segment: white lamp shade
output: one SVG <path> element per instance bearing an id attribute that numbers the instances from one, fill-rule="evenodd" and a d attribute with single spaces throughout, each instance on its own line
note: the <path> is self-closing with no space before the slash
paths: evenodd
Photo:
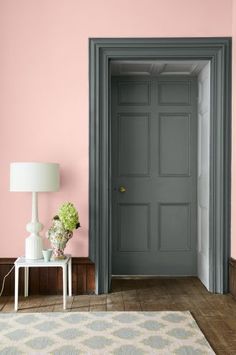
<path id="1" fill-rule="evenodd" d="M 26 162 L 15 162 L 10 164 L 10 191 L 33 192 L 41 192 L 58 191 L 60 182 L 59 173 L 59 164 L 55 163 L 48 163 Z"/>

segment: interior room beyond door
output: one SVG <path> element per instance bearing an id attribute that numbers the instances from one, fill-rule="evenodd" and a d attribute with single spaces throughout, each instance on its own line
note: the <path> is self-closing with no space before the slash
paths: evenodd
<path id="1" fill-rule="evenodd" d="M 112 275 L 197 275 L 197 78 L 182 76 L 118 76 L 112 77 L 111 90 L 111 138 L 112 186 Z"/>

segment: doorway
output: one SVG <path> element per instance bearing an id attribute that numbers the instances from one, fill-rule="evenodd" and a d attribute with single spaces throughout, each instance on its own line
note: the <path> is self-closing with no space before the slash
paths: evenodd
<path id="1" fill-rule="evenodd" d="M 96 271 L 96 293 L 103 293 L 108 291 L 112 272 L 112 245 L 111 241 L 112 231 L 112 174 L 111 133 L 110 112 L 109 82 L 110 76 L 109 65 L 111 60 L 208 60 L 211 65 L 211 91 L 210 104 L 211 108 L 210 121 L 210 143 L 209 152 L 211 164 L 209 168 L 209 184 L 210 188 L 209 211 L 209 289 L 213 292 L 226 292 L 228 287 L 228 264 L 230 233 L 230 114 L 230 74 L 231 52 L 231 38 L 195 39 L 90 39 L 90 46 L 90 258 L 95 261 Z M 171 214 L 176 217 L 181 210 L 181 217 L 187 221 L 190 211 L 188 204 L 184 203 L 180 206 L 166 204 L 159 206 L 159 217 L 161 214 L 163 228 L 162 235 L 170 235 L 176 229 L 167 225 Z M 163 120 L 164 131 L 168 133 L 168 123 L 174 118 Z M 141 214 L 140 207 L 148 210 L 148 205 L 138 205 L 135 212 Z M 183 127 L 187 127 L 187 119 L 183 117 L 179 121 Z M 162 170 L 168 169 L 168 164 L 163 160 Z M 163 240 L 164 246 L 168 248 L 170 243 Z M 186 237 L 187 233 L 185 228 L 182 234 Z M 126 205 L 125 217 L 128 210 Z M 165 149 L 170 149 L 164 144 Z M 148 118 L 146 124 L 148 128 Z"/>
<path id="2" fill-rule="evenodd" d="M 111 82 L 111 144 L 112 198 L 112 275 L 121 277 L 146 276 L 197 276 L 209 291 L 209 184 L 210 106 L 210 61 L 127 61 L 115 60 L 110 62 Z"/>

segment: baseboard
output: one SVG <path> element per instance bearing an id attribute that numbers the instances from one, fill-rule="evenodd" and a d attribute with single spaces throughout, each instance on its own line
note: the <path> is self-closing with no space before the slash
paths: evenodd
<path id="1" fill-rule="evenodd" d="M 62 272 L 61 268 L 54 268 L 31 268 L 29 275 L 29 294 L 62 294 Z M 72 289 L 73 295 L 86 294 L 94 293 L 95 289 L 95 268 L 94 263 L 92 263 L 88 257 L 74 257 L 72 260 Z M 3 278 L 12 267 L 16 259 L 14 258 L 0 258 L 0 287 L 1 287 Z M 3 296 L 14 296 L 14 270 L 6 279 Z M 20 268 L 20 280 L 19 284 L 20 294 L 23 294 L 23 270 Z"/>
<path id="2" fill-rule="evenodd" d="M 229 265 L 229 290 L 232 296 L 236 299 L 236 259 L 230 258 Z"/>

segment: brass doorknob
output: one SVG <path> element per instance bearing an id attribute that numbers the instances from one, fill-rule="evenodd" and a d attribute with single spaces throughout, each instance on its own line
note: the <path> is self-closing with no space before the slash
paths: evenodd
<path id="1" fill-rule="evenodd" d="M 126 192 L 126 188 L 124 186 L 120 186 L 119 188 L 119 192 L 124 193 Z"/>

